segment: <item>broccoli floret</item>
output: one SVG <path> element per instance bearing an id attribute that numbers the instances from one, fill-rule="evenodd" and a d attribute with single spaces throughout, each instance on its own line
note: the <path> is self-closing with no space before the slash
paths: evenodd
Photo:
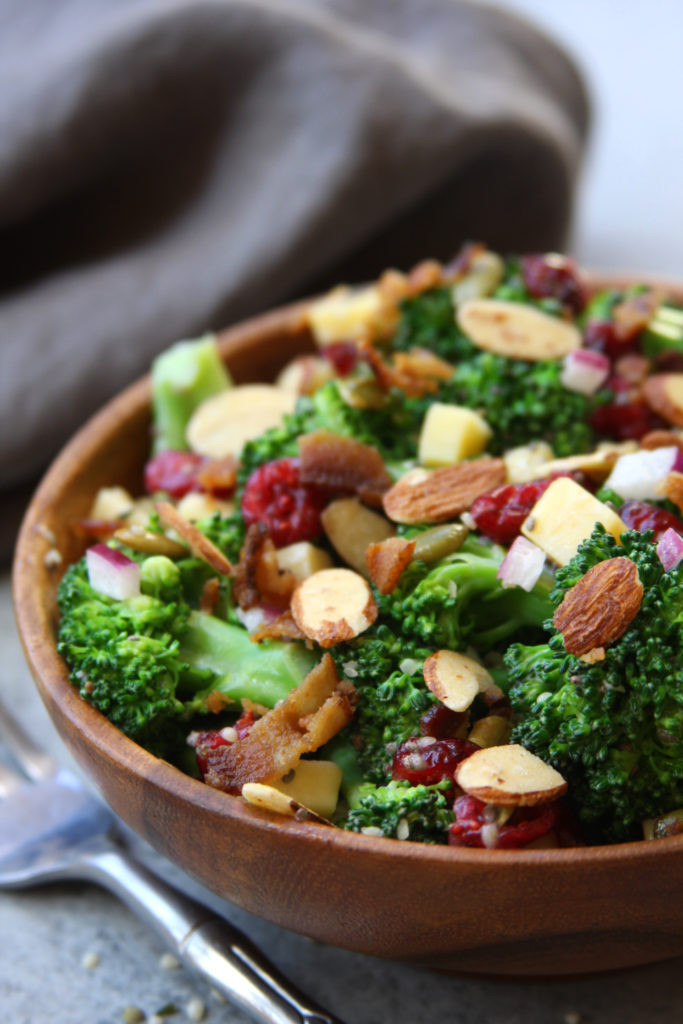
<path id="1" fill-rule="evenodd" d="M 236 702 L 245 697 L 270 707 L 300 683 L 317 659 L 301 645 L 276 640 L 254 645 L 243 628 L 193 609 L 188 599 L 195 587 L 194 560 L 188 559 L 169 570 L 168 560 L 155 557 L 142 562 L 141 581 L 148 592 L 127 600 L 114 600 L 91 588 L 84 559 L 68 568 L 57 591 L 60 614 L 58 650 L 69 666 L 71 680 L 83 697 L 95 706 L 127 735 L 159 756 L 171 756 L 181 749 L 191 716 L 207 712 L 207 696 L 215 690 Z"/>
<path id="2" fill-rule="evenodd" d="M 553 602 L 557 606 L 565 594 L 592 566 L 609 557 L 626 556 L 636 564 L 644 590 L 641 608 L 624 635 L 606 649 L 605 659 L 590 665 L 567 653 L 561 637 L 548 621 L 549 642 L 535 647 L 512 645 L 504 655 L 510 682 L 510 699 L 519 717 L 512 737 L 564 773 L 576 811 L 591 841 L 619 841 L 637 837 L 641 820 L 659 816 L 683 804 L 683 671 L 679 663 L 683 634 L 683 566 L 664 572 L 650 533 L 625 532 L 619 545 L 599 524 L 568 565 L 557 571 Z"/>
<path id="3" fill-rule="evenodd" d="M 389 618 L 403 634 L 429 646 L 434 651 L 438 646 L 461 651 L 470 643 L 484 652 L 524 627 L 541 627 L 552 611 L 549 595 L 551 584 L 549 574 L 544 574 L 530 593 L 517 588 L 503 588 L 496 576 L 506 552 L 496 545 L 487 546 L 468 538 L 458 551 L 429 566 L 418 559 L 411 563 L 402 575 L 398 585 L 391 594 L 376 596 L 381 614 Z"/>
<path id="4" fill-rule="evenodd" d="M 470 358 L 476 353 L 476 349 L 459 328 L 455 319 L 455 312 L 450 287 L 437 287 L 402 302 L 400 319 L 392 343 L 392 349 L 403 351 L 416 347 L 429 349 L 448 362 L 458 362 L 463 359 Z"/>
<path id="5" fill-rule="evenodd" d="M 359 832 L 369 829 L 377 830 L 382 836 L 435 844 L 447 842 L 449 826 L 453 823 L 453 813 L 443 791 L 451 785 L 449 779 L 432 786 L 413 786 L 404 781 L 391 781 L 386 786 L 362 785 L 357 792 L 357 804 L 350 811 L 342 826 L 347 830 Z"/>
<path id="6" fill-rule="evenodd" d="M 160 354 L 151 365 L 154 451 L 187 449 L 186 429 L 191 416 L 200 403 L 231 386 L 232 382 L 218 352 L 214 335 L 210 334 L 196 340 L 179 342 Z"/>

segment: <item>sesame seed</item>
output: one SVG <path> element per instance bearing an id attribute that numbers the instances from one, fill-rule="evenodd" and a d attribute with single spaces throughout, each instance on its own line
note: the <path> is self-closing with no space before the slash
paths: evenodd
<path id="1" fill-rule="evenodd" d="M 423 663 L 417 659 L 407 658 L 399 663 L 399 668 L 402 673 L 409 675 L 413 675 L 420 671 Z"/>
<path id="2" fill-rule="evenodd" d="M 138 1006 L 129 1005 L 124 1008 L 122 1012 L 122 1018 L 126 1024 L 141 1024 L 146 1018 L 145 1014 Z"/>
<path id="3" fill-rule="evenodd" d="M 98 954 L 92 951 L 88 951 L 83 956 L 81 962 L 82 967 L 88 970 L 92 970 L 98 966 L 100 962 L 100 958 Z"/>
<path id="4" fill-rule="evenodd" d="M 192 1021 L 198 1022 L 203 1020 L 206 1014 L 206 1008 L 204 1002 L 198 998 L 194 998 L 187 1004 L 186 1011 L 188 1018 Z"/>
<path id="5" fill-rule="evenodd" d="M 409 838 L 410 830 L 409 824 L 406 818 L 402 818 L 398 823 L 396 831 L 396 838 L 399 840 L 406 840 Z"/>
<path id="6" fill-rule="evenodd" d="M 356 678 L 358 675 L 357 662 L 353 661 L 348 661 L 342 665 L 342 669 L 344 674 L 350 678 Z"/>
<path id="7" fill-rule="evenodd" d="M 498 827 L 494 824 L 484 824 L 481 829 L 481 837 L 484 847 L 488 849 L 493 849 L 496 847 L 498 839 Z"/>
<path id="8" fill-rule="evenodd" d="M 237 742 L 238 738 L 238 734 L 235 728 L 231 726 L 227 726 L 220 730 L 220 734 L 227 742 L 232 743 Z"/>
<path id="9" fill-rule="evenodd" d="M 159 958 L 159 966 L 165 970 L 174 970 L 180 968 L 180 962 L 171 952 L 166 952 Z"/>
<path id="10" fill-rule="evenodd" d="M 37 531 L 49 544 L 54 546 L 56 543 L 56 537 L 53 531 L 48 527 L 42 523 L 36 527 Z"/>
<path id="11" fill-rule="evenodd" d="M 62 556 L 59 550 L 53 547 L 47 551 L 44 557 L 44 564 L 46 568 L 54 568 L 62 564 Z"/>
<path id="12" fill-rule="evenodd" d="M 450 597 L 454 599 L 457 598 L 457 584 L 452 580 L 448 580 L 448 592 Z"/>
<path id="13" fill-rule="evenodd" d="M 383 837 L 383 832 L 379 827 L 373 826 L 367 826 L 360 829 L 361 833 L 367 836 L 376 837 Z"/>

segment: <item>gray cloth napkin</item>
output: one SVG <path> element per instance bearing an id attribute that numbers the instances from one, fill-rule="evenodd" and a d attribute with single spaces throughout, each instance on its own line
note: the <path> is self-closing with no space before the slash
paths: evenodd
<path id="1" fill-rule="evenodd" d="M 465 239 L 480 239 L 502 250 L 544 249 L 563 245 L 586 131 L 588 106 L 579 73 L 565 53 L 528 23 L 494 8 L 458 0 L 30 0 L 0 0 L 0 408 L 0 487 L 5 494 L 32 479 L 75 429 L 107 398 L 146 369 L 152 356 L 174 340 L 217 327 L 341 279 L 367 279 L 389 264 L 405 268 L 423 256 L 448 258 Z"/>

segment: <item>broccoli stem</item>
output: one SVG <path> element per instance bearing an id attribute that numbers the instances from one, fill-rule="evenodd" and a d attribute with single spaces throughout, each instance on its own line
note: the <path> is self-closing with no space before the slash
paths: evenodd
<path id="1" fill-rule="evenodd" d="M 198 339 L 179 342 L 160 354 L 152 363 L 152 395 L 154 439 L 153 446 L 155 452 L 187 449 L 186 432 L 187 425 L 195 409 L 206 399 L 232 386 L 232 381 L 220 358 L 213 334 L 208 334 Z"/>
<path id="2" fill-rule="evenodd" d="M 316 654 L 297 643 L 271 640 L 259 644 L 253 643 L 244 629 L 202 612 L 192 612 L 189 617 L 188 628 L 181 639 L 180 656 L 195 668 L 210 669 L 218 676 L 211 684 L 207 692 L 216 690 L 237 703 L 244 698 L 271 708 L 302 681 L 318 660 Z"/>

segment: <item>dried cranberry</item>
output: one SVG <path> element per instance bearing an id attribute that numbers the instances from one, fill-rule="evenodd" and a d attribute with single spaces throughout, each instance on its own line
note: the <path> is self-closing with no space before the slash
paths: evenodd
<path id="1" fill-rule="evenodd" d="M 456 799 L 454 805 L 455 822 L 449 829 L 449 845 L 457 846 L 480 847 L 487 846 L 498 849 L 522 848 L 552 831 L 559 819 L 559 806 L 557 802 L 534 807 L 518 807 L 502 826 L 495 827 L 495 821 L 488 817 L 487 805 L 482 801 L 467 794 Z M 491 841 L 484 843 L 482 836 L 482 829 L 487 826 L 491 826 Z"/>
<path id="2" fill-rule="evenodd" d="M 298 541 L 311 540 L 321 533 L 320 513 L 330 499 L 329 493 L 322 488 L 301 482 L 298 459 L 284 458 L 266 463 L 253 472 L 246 483 L 242 499 L 242 515 L 247 526 L 260 522 L 265 523 L 276 547 L 281 547 Z"/>
<path id="3" fill-rule="evenodd" d="M 637 342 L 635 337 L 625 339 L 618 336 L 613 322 L 602 320 L 588 320 L 584 328 L 584 344 L 587 349 L 603 353 L 611 359 L 616 360 L 627 354 L 637 351 Z"/>
<path id="4" fill-rule="evenodd" d="M 420 735 L 433 737 L 439 739 L 453 737 L 468 718 L 468 712 L 455 712 L 439 702 L 434 704 L 420 719 Z"/>
<path id="5" fill-rule="evenodd" d="M 655 530 L 654 540 L 658 541 L 663 533 L 670 527 L 679 533 L 683 533 L 683 521 L 673 513 L 644 501 L 630 500 L 624 503 L 619 510 L 619 515 L 628 528 L 642 533 L 648 530 Z"/>
<path id="6" fill-rule="evenodd" d="M 145 465 L 144 478 L 145 487 L 148 493 L 154 493 L 164 491 L 174 498 L 181 498 L 192 491 L 198 490 L 197 474 L 204 461 L 203 457 L 195 453 L 184 451 L 169 450 L 157 454 Z"/>
<path id="7" fill-rule="evenodd" d="M 206 773 L 208 765 L 207 751 L 213 749 L 224 746 L 231 746 L 231 741 L 224 736 L 221 730 L 217 729 L 199 731 L 190 742 L 195 747 L 197 764 L 200 773 L 203 780 Z"/>
<path id="8" fill-rule="evenodd" d="M 323 354 L 333 365 L 338 376 L 345 377 L 352 373 L 355 368 L 358 361 L 358 350 L 356 346 L 353 342 L 336 342 L 326 346 L 323 350 Z"/>
<path id="9" fill-rule="evenodd" d="M 553 478 L 549 477 L 545 479 L 523 484 L 506 484 L 479 496 L 470 507 L 470 514 L 480 532 L 495 542 L 504 545 L 509 545 L 519 534 L 524 521 L 538 500 L 550 484 Z"/>
<path id="10" fill-rule="evenodd" d="M 616 440 L 639 439 L 662 424 L 660 419 L 640 396 L 639 390 L 623 377 L 614 374 L 606 383 L 606 387 L 614 393 L 614 399 L 610 402 L 599 406 L 593 413 L 590 419 L 591 426 L 601 436 Z"/>
<path id="11" fill-rule="evenodd" d="M 480 748 L 464 739 L 455 738 L 435 739 L 431 737 L 413 737 L 401 744 L 395 754 L 392 769 L 392 778 L 409 781 L 413 785 L 433 785 L 444 779 L 453 780 L 454 771 L 459 763 Z"/>
<path id="12" fill-rule="evenodd" d="M 246 711 L 234 722 L 233 727 L 237 733 L 239 739 L 244 739 L 249 733 L 256 719 L 253 711 Z"/>
<path id="13" fill-rule="evenodd" d="M 549 254 L 532 254 L 523 257 L 521 263 L 522 274 L 526 288 L 532 297 L 539 299 L 546 298 L 554 298 L 571 311 L 577 314 L 584 308 L 587 300 L 587 293 L 579 278 L 575 263 L 566 257 L 551 253 Z"/>

